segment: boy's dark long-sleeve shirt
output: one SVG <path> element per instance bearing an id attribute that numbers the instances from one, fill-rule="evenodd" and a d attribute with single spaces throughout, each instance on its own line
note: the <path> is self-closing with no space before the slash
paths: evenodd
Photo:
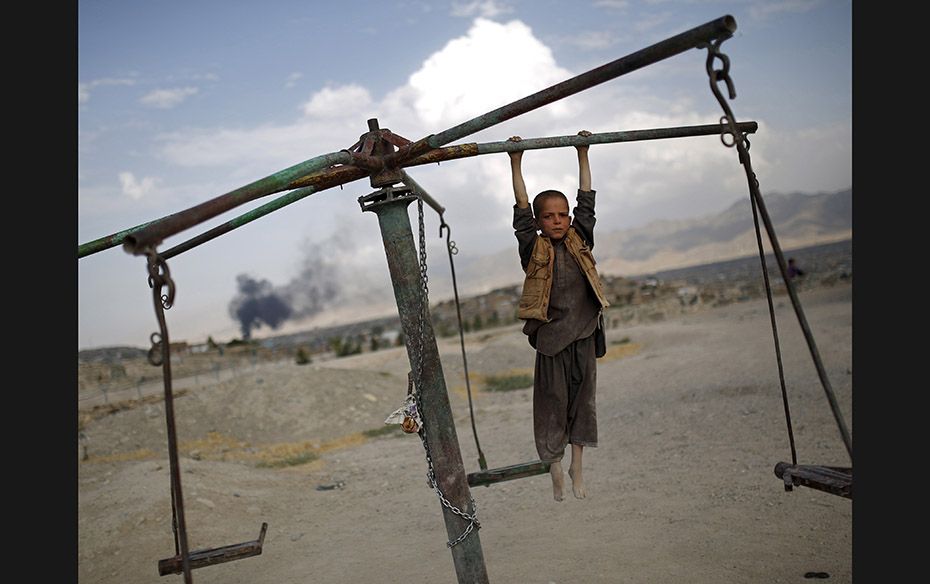
<path id="1" fill-rule="evenodd" d="M 600 308 L 600 304 L 580 268 L 568 252 L 562 241 L 553 242 L 555 262 L 548 314 L 549 322 L 532 319 L 526 321 L 523 332 L 529 336 L 531 344 L 540 352 L 552 357 L 574 341 L 589 336 L 596 329 Z M 525 272 L 530 261 L 538 234 L 534 221 L 531 207 L 521 208 L 514 205 L 513 226 L 518 243 L 521 264 Z M 593 231 L 596 220 L 594 214 L 595 192 L 578 190 L 572 225 L 592 251 L 594 246 Z"/>

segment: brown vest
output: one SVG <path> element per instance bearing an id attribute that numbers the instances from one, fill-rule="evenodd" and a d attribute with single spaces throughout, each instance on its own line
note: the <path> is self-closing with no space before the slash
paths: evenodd
<path id="1" fill-rule="evenodd" d="M 555 256 L 552 244 L 548 237 L 539 236 L 536 240 L 526 272 L 522 295 L 518 307 L 518 319 L 536 319 L 549 323 L 548 312 Z M 600 303 L 602 309 L 609 306 L 596 267 L 596 263 L 590 250 L 574 227 L 570 227 L 565 237 L 565 245 L 570 254 L 577 262 Z"/>

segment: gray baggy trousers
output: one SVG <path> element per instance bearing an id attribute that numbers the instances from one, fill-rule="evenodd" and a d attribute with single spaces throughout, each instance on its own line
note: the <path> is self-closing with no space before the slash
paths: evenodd
<path id="1" fill-rule="evenodd" d="M 563 457 L 565 448 L 568 443 L 592 447 L 597 446 L 595 336 L 591 336 L 575 341 L 555 356 L 550 357 L 537 352 L 535 367 L 533 401 L 534 433 L 536 447 L 540 459 L 544 461 L 558 461 Z"/>

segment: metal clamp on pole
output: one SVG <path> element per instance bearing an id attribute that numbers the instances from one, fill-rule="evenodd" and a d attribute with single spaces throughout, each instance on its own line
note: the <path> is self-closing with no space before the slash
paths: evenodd
<path id="1" fill-rule="evenodd" d="M 372 208 L 388 203 L 400 200 L 407 200 L 408 202 L 417 199 L 410 188 L 406 186 L 392 187 L 384 187 L 370 194 L 359 197 L 358 201 L 363 212 Z"/>

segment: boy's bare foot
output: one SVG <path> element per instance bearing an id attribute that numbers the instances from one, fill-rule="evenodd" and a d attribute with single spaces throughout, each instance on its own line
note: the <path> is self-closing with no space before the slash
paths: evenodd
<path id="1" fill-rule="evenodd" d="M 552 481 L 553 491 L 553 496 L 555 501 L 563 501 L 563 490 L 564 482 L 562 469 L 560 460 L 550 463 L 550 473 Z"/>
<path id="2" fill-rule="evenodd" d="M 572 481 L 572 490 L 575 497 L 579 499 L 584 499 L 586 496 L 581 469 L 576 470 L 570 467 L 568 473 Z"/>

